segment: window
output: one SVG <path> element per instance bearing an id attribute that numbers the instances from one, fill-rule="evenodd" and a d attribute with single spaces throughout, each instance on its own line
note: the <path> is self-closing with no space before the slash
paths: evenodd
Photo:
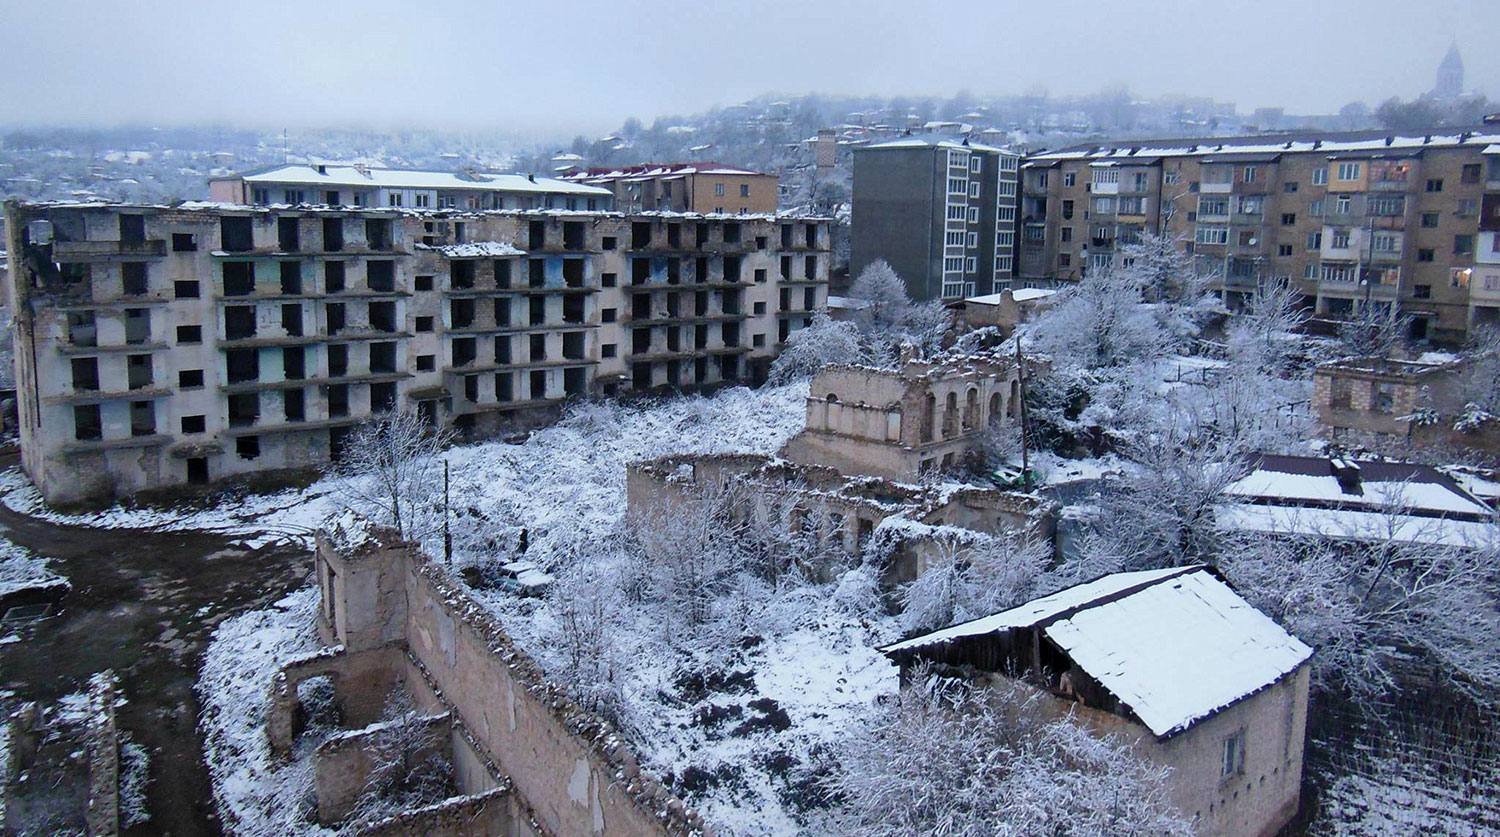
<path id="1" fill-rule="evenodd" d="M 1306 250 L 1320 250 L 1322 245 L 1322 231 L 1315 231 L 1307 233 L 1306 246 Z"/>
<path id="2" fill-rule="evenodd" d="M 421 333 L 434 331 L 435 318 L 431 316 L 419 316 L 415 318 L 415 331 Z"/>
<path id="3" fill-rule="evenodd" d="M 1096 184 L 1114 184 L 1119 182 L 1119 169 L 1112 167 L 1102 167 L 1093 170 L 1092 182 Z"/>
<path id="4" fill-rule="evenodd" d="M 1068 220 L 1072 219 L 1075 213 L 1073 200 L 1062 200 L 1062 215 L 1063 219 Z"/>
<path id="5" fill-rule="evenodd" d="M 1287 244 L 1278 245 L 1278 256 L 1284 257 L 1293 255 L 1294 249 L 1293 245 Z"/>
<path id="6" fill-rule="evenodd" d="M 725 196 L 725 184 L 721 182 L 715 184 L 714 192 L 715 196 Z"/>
<path id="7" fill-rule="evenodd" d="M 617 344 L 610 343 L 612 344 L 601 344 L 601 357 L 606 358 L 613 358 L 617 356 L 618 352 Z"/>
<path id="8" fill-rule="evenodd" d="M 1288 181 L 1283 184 L 1283 192 L 1288 194 L 1297 193 L 1299 185 L 1297 181 Z"/>
<path id="9" fill-rule="evenodd" d="M 74 391 L 97 391 L 99 387 L 98 371 L 96 358 L 76 358 L 71 361 L 73 387 Z"/>
<path id="10" fill-rule="evenodd" d="M 174 282 L 174 294 L 176 299 L 196 298 L 200 298 L 200 291 L 199 282 L 192 280 L 178 280 Z"/>
<path id="11" fill-rule="evenodd" d="M 1197 226 L 1195 236 L 1195 243 L 1202 245 L 1223 245 L 1228 243 L 1228 227 Z"/>
<path id="12" fill-rule="evenodd" d="M 269 203 L 269 190 L 265 188 L 252 188 L 252 203 L 262 205 Z"/>
<path id="13" fill-rule="evenodd" d="M 1421 214 L 1421 226 L 1425 228 L 1436 228 L 1439 224 L 1440 213 L 1436 212 L 1425 212 Z"/>
<path id="14" fill-rule="evenodd" d="M 1281 216 L 1281 224 L 1284 226 L 1291 226 L 1296 224 L 1296 217 L 1295 213 L 1283 213 Z"/>
<path id="15" fill-rule="evenodd" d="M 1060 254 L 1058 258 L 1059 267 L 1062 268 L 1070 267 L 1071 263 L 1071 254 Z"/>
<path id="16" fill-rule="evenodd" d="M 1060 227 L 1060 241 L 1065 243 L 1073 240 L 1073 227 Z"/>
<path id="17" fill-rule="evenodd" d="M 175 252 L 189 252 L 197 250 L 197 246 L 196 235 L 189 233 L 172 233 L 172 250 Z"/>
<path id="18" fill-rule="evenodd" d="M 1239 232 L 1237 241 L 1240 247 L 1253 247 L 1258 245 L 1258 233 L 1253 230 L 1243 230 Z"/>
<path id="19" fill-rule="evenodd" d="M 750 195 L 750 186 L 747 184 L 743 184 L 739 186 L 740 192 L 740 196 L 748 198 Z"/>
<path id="20" fill-rule="evenodd" d="M 327 293 L 338 293 L 345 290 L 346 268 L 344 262 L 336 261 L 330 261 L 325 264 L 325 288 Z"/>
<path id="21" fill-rule="evenodd" d="M 1435 259 L 1435 250 L 1432 248 L 1419 248 L 1417 252 L 1417 262 L 1433 262 Z"/>
<path id="22" fill-rule="evenodd" d="M 1431 178 L 1426 180 L 1425 187 L 1425 191 L 1429 193 L 1437 193 L 1443 191 L 1443 179 L 1439 178 Z"/>
<path id="23" fill-rule="evenodd" d="M 1092 200 L 1092 209 L 1095 214 L 1107 214 L 1115 212 L 1115 206 L 1114 197 L 1097 197 Z"/>
<path id="24" fill-rule="evenodd" d="M 388 194 L 388 205 L 392 207 L 399 207 L 403 205 L 403 197 L 401 193 L 397 192 L 392 192 Z"/>
<path id="25" fill-rule="evenodd" d="M 283 203 L 288 204 L 300 204 L 304 202 L 304 194 L 303 190 L 291 189 L 283 190 Z"/>
<path id="26" fill-rule="evenodd" d="M 97 440 L 102 439 L 102 424 L 99 404 L 90 404 L 88 405 L 78 405 L 74 407 L 75 439 L 82 441 Z"/>
<path id="27" fill-rule="evenodd" d="M 418 193 L 414 195 L 414 206 L 418 208 L 425 208 L 429 207 L 430 196 L 424 193 Z"/>
<path id="28" fill-rule="evenodd" d="M 203 370 L 179 370 L 179 389 L 196 389 L 204 386 L 204 374 Z"/>
<path id="29" fill-rule="evenodd" d="M 200 434 L 206 432 L 206 415 L 189 415 L 181 417 L 181 432 L 184 434 Z"/>
<path id="30" fill-rule="evenodd" d="M 1263 208 L 1263 198 L 1259 196 L 1243 196 L 1239 198 L 1239 213 L 1247 215 L 1257 215 L 1262 214 Z"/>
<path id="31" fill-rule="evenodd" d="M 226 262 L 222 267 L 223 292 L 225 296 L 241 296 L 253 294 L 255 289 L 254 280 L 253 265 L 248 262 Z"/>
<path id="32" fill-rule="evenodd" d="M 1481 166 L 1478 164 L 1466 164 L 1462 167 L 1461 180 L 1462 183 L 1479 183 L 1481 176 Z"/>
<path id="33" fill-rule="evenodd" d="M 1456 255 L 1472 255 L 1475 247 L 1475 236 L 1471 234 L 1463 234 L 1454 236 L 1454 245 L 1453 250 Z"/>
<path id="34" fill-rule="evenodd" d="M 607 323 L 617 322 L 617 308 L 605 308 L 601 310 L 601 321 Z"/>
<path id="35" fill-rule="evenodd" d="M 1405 196 L 1372 197 L 1369 202 L 1368 214 L 1372 216 L 1397 217 L 1404 215 L 1405 211 Z"/>
<path id="36" fill-rule="evenodd" d="M 1242 176 L 1242 181 L 1248 183 L 1254 183 L 1257 179 L 1258 171 L 1258 167 L 1254 165 L 1247 165 L 1243 167 Z"/>
<path id="37" fill-rule="evenodd" d="M 1456 214 L 1461 217 L 1469 217 L 1478 214 L 1478 201 L 1474 199 L 1458 199 L 1456 209 Z"/>
<path id="38" fill-rule="evenodd" d="M 1338 164 L 1337 173 L 1338 180 L 1356 180 L 1360 177 L 1361 171 L 1361 163 L 1346 162 Z"/>
<path id="39" fill-rule="evenodd" d="M 1229 215 L 1229 202 L 1228 198 L 1212 197 L 1200 197 L 1198 201 L 1198 217 L 1220 217 Z"/>
<path id="40" fill-rule="evenodd" d="M 1310 263 L 1304 266 L 1303 278 L 1308 280 L 1315 279 L 1318 274 L 1318 265 L 1314 263 Z"/>
<path id="41" fill-rule="evenodd" d="M 202 342 L 201 326 L 194 325 L 192 326 L 178 326 L 176 332 L 176 342 L 179 344 L 197 344 Z"/>
<path id="42" fill-rule="evenodd" d="M 1324 199 L 1319 198 L 1309 202 L 1309 216 L 1314 217 L 1322 217 L 1324 214 Z"/>
<path id="43" fill-rule="evenodd" d="M 1346 215 L 1350 213 L 1352 204 L 1350 195 L 1338 195 L 1335 199 L 1335 214 Z"/>
<path id="44" fill-rule="evenodd" d="M 1313 169 L 1312 176 L 1312 185 L 1326 185 L 1328 181 L 1328 169 L 1324 167 Z"/>
<path id="45" fill-rule="evenodd" d="M 1066 172 L 1063 176 L 1063 183 L 1064 187 L 1071 188 L 1075 186 L 1076 180 L 1076 173 L 1072 172 Z"/>
<path id="46" fill-rule="evenodd" d="M 1414 299 L 1431 299 L 1431 284 L 1418 284 L 1413 286 L 1413 292 L 1412 294 Z"/>
<path id="47" fill-rule="evenodd" d="M 1335 249 L 1348 249 L 1350 246 L 1351 233 L 1347 230 L 1340 229 L 1334 231 L 1331 243 L 1331 247 Z"/>
<path id="48" fill-rule="evenodd" d="M 967 211 L 967 221 L 970 223 L 978 223 L 979 217 L 979 211 L 978 207 L 970 207 Z"/>
<path id="49" fill-rule="evenodd" d="M 1375 233 L 1372 239 L 1372 249 L 1377 252 L 1384 252 L 1388 253 L 1398 251 L 1400 240 L 1398 236 L 1388 233 Z"/>

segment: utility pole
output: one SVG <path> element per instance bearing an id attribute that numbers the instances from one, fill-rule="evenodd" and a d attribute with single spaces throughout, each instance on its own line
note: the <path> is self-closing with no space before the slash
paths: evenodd
<path id="1" fill-rule="evenodd" d="M 1022 485 L 1023 491 L 1030 491 L 1029 455 L 1027 437 L 1027 414 L 1025 396 L 1025 380 L 1023 360 L 1021 352 L 1019 333 L 1015 337 L 1015 342 L 1018 383 L 1019 414 L 1021 429 L 1022 469 Z"/>
<path id="2" fill-rule="evenodd" d="M 452 542 L 449 519 L 450 497 L 450 483 L 449 460 L 444 456 L 444 492 L 443 515 L 443 535 L 445 564 L 452 566 Z"/>

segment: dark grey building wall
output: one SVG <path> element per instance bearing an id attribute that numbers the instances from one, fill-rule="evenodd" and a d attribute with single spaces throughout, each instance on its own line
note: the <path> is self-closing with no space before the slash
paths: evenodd
<path id="1" fill-rule="evenodd" d="M 855 277 L 874 260 L 883 259 L 905 280 L 912 299 L 923 300 L 940 298 L 942 267 L 942 226 L 946 185 L 946 151 L 939 166 L 939 149 L 925 146 L 910 148 L 868 148 L 855 150 L 851 242 L 851 276 Z"/>

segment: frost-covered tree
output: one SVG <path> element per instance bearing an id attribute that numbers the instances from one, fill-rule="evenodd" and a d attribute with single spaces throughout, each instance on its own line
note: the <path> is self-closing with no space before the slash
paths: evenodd
<path id="1" fill-rule="evenodd" d="M 1492 699 L 1500 685 L 1500 612 L 1494 594 L 1500 571 L 1494 534 L 1468 548 L 1445 548 L 1389 538 L 1358 543 L 1243 534 L 1227 538 L 1220 549 L 1219 566 L 1245 598 L 1319 651 L 1314 658 L 1314 678 L 1320 688 L 1337 688 L 1361 696 L 1397 687 L 1396 667 L 1408 656 L 1418 652 L 1465 690 Z M 1392 508 L 1387 515 L 1388 535 L 1413 536 L 1410 520 Z"/>
<path id="2" fill-rule="evenodd" d="M 1038 348 L 1050 355 L 1055 366 L 1066 373 L 1097 372 L 1163 356 L 1173 348 L 1173 339 L 1163 330 L 1149 309 L 1141 304 L 1141 291 L 1131 277 L 1112 268 L 1093 272 L 1060 294 L 1056 303 L 1034 321 L 1030 330 Z"/>
<path id="3" fill-rule="evenodd" d="M 1228 327 L 1226 344 L 1230 358 L 1233 362 L 1275 377 L 1282 377 L 1292 372 L 1296 366 L 1302 343 L 1299 334 L 1310 317 L 1299 293 L 1288 284 L 1276 283 L 1259 289 L 1251 298 L 1245 311 L 1235 317 Z"/>
<path id="4" fill-rule="evenodd" d="M 1035 595 L 1050 557 L 1048 544 L 1015 533 L 992 536 L 965 531 L 935 538 L 936 554 L 916 579 L 900 590 L 902 628 L 909 634 L 943 627 L 994 613 L 1027 601 Z"/>
<path id="5" fill-rule="evenodd" d="M 863 363 L 868 359 L 857 328 L 851 323 L 834 321 L 824 312 L 815 313 L 811 324 L 791 334 L 785 347 L 773 363 L 769 377 L 770 383 L 779 384 L 810 378 L 821 368 L 828 365 Z"/>
<path id="6" fill-rule="evenodd" d="M 1409 329 L 1411 317 L 1402 315 L 1395 304 L 1370 302 L 1357 304 L 1355 314 L 1340 325 L 1338 336 L 1338 350 L 1343 356 L 1388 358 L 1404 346 Z"/>
<path id="7" fill-rule="evenodd" d="M 428 426 L 414 410 L 392 410 L 360 425 L 351 433 L 334 473 L 341 477 L 341 500 L 347 508 L 377 523 L 392 526 L 402 538 L 418 540 L 429 534 L 439 522 L 435 514 L 442 491 L 442 451 L 448 439 L 445 434 Z"/>
<path id="8" fill-rule="evenodd" d="M 846 732 L 824 784 L 838 804 L 829 818 L 829 832 L 873 837 L 900 834 L 945 835 L 949 837 L 1026 837 L 1030 835 L 1191 835 L 1191 827 L 1171 804 L 1165 786 L 1167 770 L 1140 760 L 1124 742 L 1111 738 L 1096 738 L 1066 719 L 1047 720 L 1035 694 L 1016 687 L 978 687 L 918 670 L 900 696 L 877 708 L 866 722 Z"/>
<path id="9" fill-rule="evenodd" d="M 940 301 L 915 302 L 910 298 L 905 281 L 883 260 L 876 260 L 864 268 L 851 286 L 849 298 L 855 305 L 855 322 L 870 355 L 876 363 L 888 366 L 896 362 L 902 345 L 909 344 L 923 354 L 936 351 L 948 329 L 949 317 Z"/>
<path id="10" fill-rule="evenodd" d="M 1117 271 L 1135 285 L 1148 303 L 1174 303 L 1194 305 L 1205 295 L 1211 277 L 1200 272 L 1194 259 L 1186 250 L 1179 239 L 1172 236 L 1141 231 L 1134 242 L 1122 245 L 1117 256 L 1123 266 Z"/>
<path id="11" fill-rule="evenodd" d="M 626 602 L 617 574 L 579 560 L 563 564 L 547 594 L 550 605 L 551 628 L 546 634 L 550 644 L 563 659 L 557 674 L 578 704 L 609 718 L 618 717 L 621 702 L 619 649 L 616 634 Z"/>
<path id="12" fill-rule="evenodd" d="M 452 790 L 452 767 L 435 743 L 417 707 L 405 689 L 398 686 L 388 696 L 380 721 L 373 729 L 365 745 L 372 764 L 364 786 L 342 828 L 343 833 L 356 834 L 365 826 L 406 810 L 434 803 L 448 797 Z"/>

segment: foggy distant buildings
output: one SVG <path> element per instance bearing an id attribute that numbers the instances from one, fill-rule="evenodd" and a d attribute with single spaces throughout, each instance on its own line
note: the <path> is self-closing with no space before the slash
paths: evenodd
<path id="1" fill-rule="evenodd" d="M 955 299 L 991 293 L 1012 280 L 1020 155 L 1008 150 L 936 134 L 914 135 L 854 149 L 851 276 L 855 276 L 872 262 L 884 259 L 906 281 L 911 297 L 918 300 Z"/>
<path id="2" fill-rule="evenodd" d="M 1427 97 L 1440 101 L 1450 101 L 1460 98 L 1464 92 L 1464 65 L 1455 42 L 1451 47 L 1437 69 L 1435 85 Z"/>

